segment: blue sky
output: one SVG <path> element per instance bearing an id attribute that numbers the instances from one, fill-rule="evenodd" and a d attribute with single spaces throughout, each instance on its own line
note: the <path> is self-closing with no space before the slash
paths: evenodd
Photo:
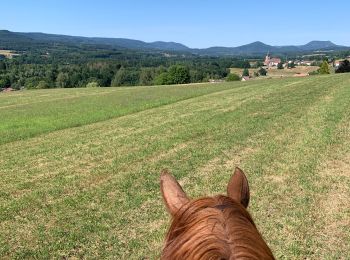
<path id="1" fill-rule="evenodd" d="M 344 20 L 349 21 L 350 11 L 350 0 L 329 1 L 323 0 L 295 0 L 291 1 L 273 0 L 252 0 L 248 1 L 234 0 L 126 0 L 26 0 L 5 0 L 1 2 L 0 23 L 0 29 L 24 32 L 42 32 L 86 36 L 115 37 L 137 39 L 149 42 L 159 40 L 180 42 L 190 47 L 229 46 L 237 46 L 259 40 L 271 45 L 304 44 L 312 40 L 330 40 L 338 44 L 350 46 L 350 26 L 346 26 Z"/>

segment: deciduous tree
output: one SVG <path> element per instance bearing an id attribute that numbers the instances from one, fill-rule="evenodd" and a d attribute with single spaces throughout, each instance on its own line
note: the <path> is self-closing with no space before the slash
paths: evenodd
<path id="1" fill-rule="evenodd" d="M 171 84 L 181 84 L 190 83 L 190 75 L 188 67 L 187 67 L 180 65 L 174 65 L 169 68 L 168 75 L 170 83 Z"/>
<path id="2" fill-rule="evenodd" d="M 238 75 L 234 73 L 231 73 L 227 76 L 226 81 L 239 81 L 240 79 L 239 75 Z"/>

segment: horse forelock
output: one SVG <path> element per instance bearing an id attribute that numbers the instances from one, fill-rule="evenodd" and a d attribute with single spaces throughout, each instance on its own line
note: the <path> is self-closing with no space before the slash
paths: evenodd
<path id="1" fill-rule="evenodd" d="M 173 218 L 172 223 L 166 237 L 165 246 L 162 253 L 162 259 L 237 259 L 247 257 L 251 259 L 273 259 L 273 255 L 257 230 L 253 221 L 247 210 L 239 203 L 226 196 L 211 197 L 203 198 L 191 201 L 185 205 L 177 212 Z"/>

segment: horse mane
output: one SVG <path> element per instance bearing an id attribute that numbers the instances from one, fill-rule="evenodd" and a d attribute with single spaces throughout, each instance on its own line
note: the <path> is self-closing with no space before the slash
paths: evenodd
<path id="1" fill-rule="evenodd" d="M 252 218 L 246 209 L 239 203 L 229 197 L 220 195 L 213 197 L 207 197 L 189 201 L 179 209 L 173 217 L 172 223 L 166 236 L 165 246 L 162 252 L 161 259 L 255 259 L 274 259 L 273 255 L 255 226 Z"/>

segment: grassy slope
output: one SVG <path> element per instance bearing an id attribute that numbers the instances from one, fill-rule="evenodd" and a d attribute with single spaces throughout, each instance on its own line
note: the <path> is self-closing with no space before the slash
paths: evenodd
<path id="1" fill-rule="evenodd" d="M 53 120 L 60 111 L 60 104 L 65 106 L 65 119 L 79 120 L 79 104 L 89 104 L 91 96 L 81 95 L 96 93 L 93 99 L 95 106 L 91 110 L 92 119 L 80 121 L 81 126 L 72 128 L 63 119 L 57 128 L 35 126 L 37 131 L 22 134 L 19 140 L 11 134 L 12 128 L 7 129 L 6 139 L 0 147 L 0 256 L 13 258 L 34 257 L 38 258 L 65 257 L 154 258 L 158 256 L 169 219 L 161 202 L 158 179 L 161 168 L 170 168 L 191 196 L 222 193 L 234 166 L 238 165 L 246 171 L 251 185 L 252 198 L 250 210 L 258 226 L 279 259 L 322 259 L 349 258 L 350 220 L 350 164 L 350 78 L 348 74 L 297 79 L 269 80 L 233 84 L 233 88 L 215 85 L 201 86 L 208 89 L 207 94 L 188 99 L 186 89 L 177 86 L 168 89 L 181 89 L 170 100 L 168 92 L 157 88 L 146 89 L 143 93 L 154 93 L 153 106 L 144 106 L 141 95 L 127 94 L 135 89 L 120 89 L 136 101 L 124 113 L 105 116 L 105 111 L 112 111 L 111 107 L 126 104 L 114 90 L 58 90 L 54 92 L 39 91 L 24 93 L 22 97 L 1 96 L 0 106 L 11 105 L 15 112 L 7 115 L 6 121 L 18 121 L 24 111 L 34 118 L 42 115 L 40 109 L 51 104 L 56 109 L 45 112 L 45 120 Z M 71 103 L 65 99 L 73 94 L 80 96 Z M 64 99 L 46 103 L 47 98 L 57 99 L 57 94 Z M 112 91 L 100 96 L 99 91 Z"/>
<path id="2" fill-rule="evenodd" d="M 214 87 L 211 85 L 202 85 L 198 84 L 188 86 L 184 85 L 175 88 L 170 86 L 166 86 L 127 88 L 82 89 L 61 89 L 26 92 L 15 92 L 5 95 L 0 95 L 0 111 L 1 115 L 0 136 L 0 144 L 12 141 L 35 136 L 39 134 L 61 129 L 80 126 L 128 114 L 190 98 L 203 95 L 220 90 L 231 88 L 229 84 L 221 84 Z"/>

